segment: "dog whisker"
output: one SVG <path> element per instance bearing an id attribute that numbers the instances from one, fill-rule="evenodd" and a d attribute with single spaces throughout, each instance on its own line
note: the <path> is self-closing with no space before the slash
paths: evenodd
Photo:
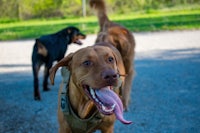
<path id="1" fill-rule="evenodd" d="M 126 74 L 119 74 L 119 76 L 126 77 L 128 75 Z"/>

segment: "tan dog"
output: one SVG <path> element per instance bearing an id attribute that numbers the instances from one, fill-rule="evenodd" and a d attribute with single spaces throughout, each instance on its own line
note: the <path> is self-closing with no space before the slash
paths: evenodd
<path id="1" fill-rule="evenodd" d="M 133 68 L 134 66 L 134 61 L 133 63 L 134 58 L 134 54 L 135 42 L 134 38 L 131 32 L 126 29 L 118 24 L 111 22 L 107 16 L 106 12 L 106 8 L 104 0 L 90 0 L 90 7 L 96 10 L 97 11 L 98 21 L 99 19 L 100 30 L 96 40 L 96 42 L 107 42 L 111 44 L 118 49 L 122 57 L 125 68 L 126 75 L 124 88 L 122 93 L 123 99 L 122 99 L 124 106 L 125 110 L 129 109 L 128 108 L 128 105 L 130 101 L 130 95 L 132 83 L 134 72 Z"/>
<path id="2" fill-rule="evenodd" d="M 62 98 L 61 93 L 63 86 L 65 89 L 65 80 L 68 82 L 67 77 L 61 85 L 59 93 L 59 99 L 58 118 L 60 127 L 59 130 L 60 133 L 90 133 L 98 129 L 105 133 L 112 133 L 115 121 L 115 117 L 123 123 L 125 124 L 129 124 L 132 122 L 124 120 L 123 115 L 123 106 L 121 101 L 118 95 L 122 90 L 121 86 L 123 86 L 124 76 L 125 71 L 123 62 L 120 54 L 116 48 L 111 45 L 107 43 L 99 43 L 99 44 L 81 49 L 75 52 L 70 54 L 57 63 L 50 71 L 50 75 L 51 83 L 54 84 L 54 79 L 56 71 L 59 67 L 64 66 L 70 71 L 69 79 L 69 83 L 66 84 L 68 89 L 65 95 L 69 102 L 69 111 L 63 111 Z"/>

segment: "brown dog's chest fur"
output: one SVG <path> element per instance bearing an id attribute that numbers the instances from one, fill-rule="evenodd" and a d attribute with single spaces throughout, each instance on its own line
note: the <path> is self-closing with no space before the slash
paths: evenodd
<path id="1" fill-rule="evenodd" d="M 104 115 L 100 114 L 95 107 L 91 101 L 89 102 L 85 105 L 85 110 L 83 107 L 82 111 L 84 112 L 88 112 L 84 115 L 87 117 L 83 118 L 79 118 L 81 117 L 77 115 L 77 112 L 74 112 L 74 108 L 73 110 L 70 102 L 69 99 L 70 94 L 69 96 L 68 92 L 69 94 L 68 86 L 68 82 L 70 81 L 65 81 L 65 79 L 69 79 L 69 75 L 65 73 L 64 75 L 62 74 L 63 78 L 63 82 L 61 84 L 60 90 L 61 92 L 59 98 L 60 101 L 61 99 L 61 106 L 59 107 L 64 115 L 65 120 L 66 120 L 71 128 L 71 131 L 74 133 L 87 133 L 91 132 L 101 124 L 103 119 L 104 119 Z M 67 72 L 67 69 L 63 67 L 62 70 L 62 72 L 65 72 L 63 71 Z M 91 105 L 94 109 L 89 109 Z M 83 116 L 83 114 L 80 115 Z M 83 104 L 85 104 L 84 102 Z"/>

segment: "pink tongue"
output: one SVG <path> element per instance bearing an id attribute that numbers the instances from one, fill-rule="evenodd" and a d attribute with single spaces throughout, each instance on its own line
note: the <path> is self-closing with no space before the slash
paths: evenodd
<path id="1" fill-rule="evenodd" d="M 123 105 L 118 95 L 108 87 L 105 87 L 98 90 L 95 90 L 95 92 L 98 98 L 104 105 L 105 107 L 106 105 L 109 106 L 107 105 L 111 106 L 115 104 L 114 112 L 116 116 L 116 118 L 122 122 L 122 123 L 126 124 L 130 124 L 133 122 L 125 120 L 123 117 Z"/>

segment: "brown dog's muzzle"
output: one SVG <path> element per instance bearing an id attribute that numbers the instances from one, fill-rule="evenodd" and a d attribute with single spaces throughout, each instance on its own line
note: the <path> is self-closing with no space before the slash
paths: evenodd
<path id="1" fill-rule="evenodd" d="M 102 76 L 102 80 L 104 80 L 104 81 L 107 85 L 108 86 L 116 86 L 117 85 L 118 77 L 119 79 L 119 74 L 113 70 L 111 69 L 109 70 L 104 70 L 101 75 Z"/>

